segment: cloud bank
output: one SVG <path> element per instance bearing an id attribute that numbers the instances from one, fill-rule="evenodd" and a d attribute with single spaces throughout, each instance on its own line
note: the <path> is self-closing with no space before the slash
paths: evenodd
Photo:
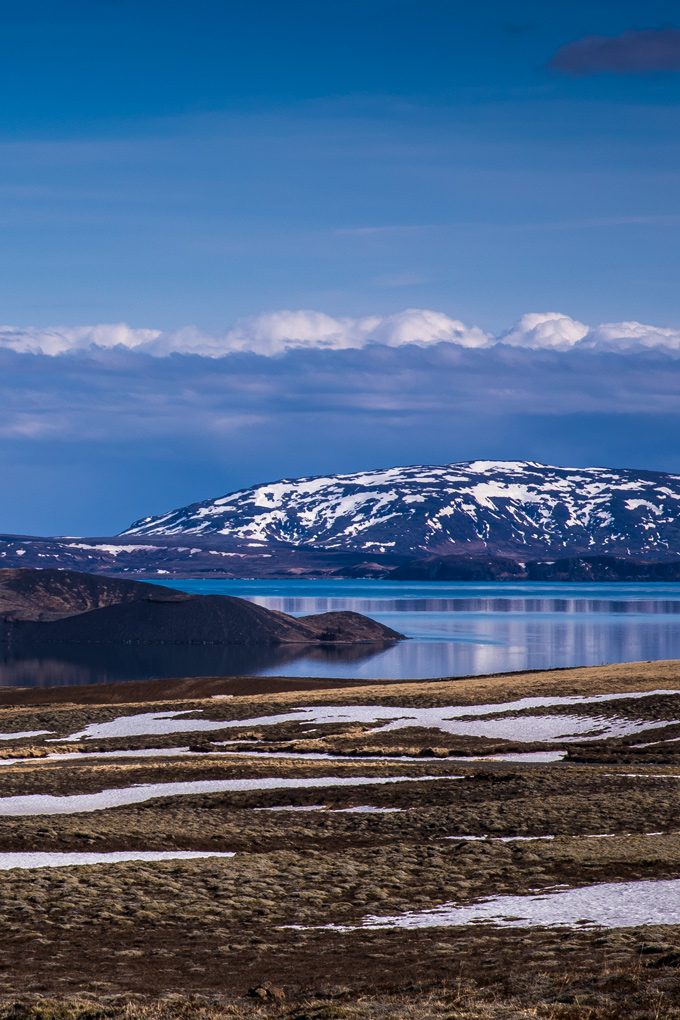
<path id="1" fill-rule="evenodd" d="M 470 459 L 522 458 L 560 464 L 597 464 L 680 470 L 680 357 L 669 355 L 665 331 L 643 333 L 642 344 L 635 323 L 584 331 L 563 318 L 524 317 L 505 340 L 481 347 L 437 340 L 403 343 L 394 324 L 386 328 L 392 343 L 369 342 L 363 348 L 297 347 L 272 356 L 240 351 L 221 357 L 151 354 L 144 339 L 132 348 L 118 342 L 129 334 L 117 331 L 114 346 L 72 350 L 59 356 L 0 349 L 0 443 L 5 499 L 2 515 L 3 532 L 106 535 L 122 529 L 135 518 L 274 478 L 411 463 L 440 463 Z"/>
<path id="2" fill-rule="evenodd" d="M 576 416 L 580 415 L 680 413 L 680 361 L 652 348 L 637 356 L 582 347 L 535 349 L 535 331 L 528 330 L 529 342 L 524 346 L 501 343 L 478 349 L 448 343 L 391 346 L 374 344 L 362 350 L 293 349 L 274 359 L 247 352 L 218 360 L 200 357 L 159 358 L 137 350 L 97 350 L 62 358 L 0 351 L 0 438 L 22 440 L 65 440 L 83 446 L 125 439 L 191 437 L 206 443 L 260 430 L 263 447 L 282 437 L 293 422 L 304 422 L 304 429 L 322 449 L 325 435 L 346 433 L 351 423 L 363 422 L 365 441 L 369 446 L 379 423 L 397 436 L 407 422 L 418 422 L 425 450 L 445 420 L 454 433 L 462 427 L 474 433 L 475 423 L 516 415 Z M 390 460 L 402 462 L 398 444 Z"/>
<path id="3" fill-rule="evenodd" d="M 358 317 L 335 317 L 320 311 L 306 310 L 279 310 L 244 319 L 222 333 L 208 333 L 192 325 L 173 331 L 132 327 L 124 323 L 40 328 L 34 327 L 0 326 L 0 348 L 19 354 L 45 355 L 53 358 L 80 353 L 111 350 L 124 350 L 159 358 L 175 355 L 191 355 L 213 360 L 246 353 L 270 357 L 297 350 L 357 350 L 374 346 L 397 348 L 413 345 L 423 347 L 446 344 L 465 349 L 485 349 L 497 346 L 563 352 L 573 349 L 633 353 L 655 348 L 670 354 L 680 354 L 680 330 L 631 321 L 588 325 L 560 312 L 533 312 L 525 314 L 510 328 L 495 336 L 475 325 L 467 325 L 443 312 L 426 309 L 408 309 L 393 314 Z"/>
<path id="4" fill-rule="evenodd" d="M 549 66 L 560 72 L 575 75 L 586 75 L 602 73 L 637 73 L 674 72 L 680 71 L 680 28 L 666 27 L 661 29 L 629 30 L 617 36 L 590 35 L 574 41 L 560 48 L 552 59 Z"/>

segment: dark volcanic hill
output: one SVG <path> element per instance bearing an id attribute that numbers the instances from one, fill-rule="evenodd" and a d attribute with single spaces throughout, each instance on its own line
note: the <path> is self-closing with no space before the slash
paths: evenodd
<path id="1" fill-rule="evenodd" d="M 75 574 L 67 578 L 58 572 L 16 571 L 21 574 L 24 588 L 31 593 L 31 601 L 24 604 L 22 619 L 15 609 L 3 614 L 4 640 L 15 654 L 54 644 L 140 645 L 231 645 L 266 646 L 290 644 L 309 645 L 324 643 L 350 644 L 361 643 L 384 643 L 400 639 L 402 635 L 360 614 L 349 612 L 326 613 L 300 619 L 264 608 L 242 599 L 225 596 L 194 596 L 153 585 Z M 54 618 L 54 604 L 65 607 L 71 585 L 74 590 L 72 613 Z M 82 604 L 85 590 L 90 600 L 107 599 L 109 603 L 83 612 Z M 56 573 L 56 578 L 30 576 Z"/>
<path id="2" fill-rule="evenodd" d="M 41 621 L 54 620 L 121 603 L 147 601 L 174 601 L 186 599 L 185 593 L 147 583 L 123 579 L 110 578 L 71 570 L 14 568 L 10 569 L 0 569 L 0 619 Z"/>
<path id="3" fill-rule="evenodd" d="M 504 556 L 522 560 L 605 555 L 664 561 L 680 557 L 680 476 L 655 472 L 598 468 L 558 468 L 531 462 L 474 461 L 441 466 L 413 466 L 343 475 L 301 478 L 264 484 L 138 521 L 125 532 L 124 536 L 223 538 L 270 551 L 282 547 L 369 556 Z"/>

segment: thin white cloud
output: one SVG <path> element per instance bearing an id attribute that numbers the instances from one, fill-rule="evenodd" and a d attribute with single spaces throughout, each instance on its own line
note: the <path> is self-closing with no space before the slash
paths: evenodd
<path id="1" fill-rule="evenodd" d="M 357 317 L 337 317 L 315 310 L 279 310 L 243 319 L 223 332 L 209 333 L 192 325 L 173 331 L 132 327 L 124 323 L 52 327 L 0 326 L 0 348 L 20 354 L 59 356 L 91 351 L 117 349 L 143 353 L 159 359 L 178 354 L 217 359 L 236 353 L 247 353 L 270 357 L 297 350 L 357 350 L 377 345 L 390 348 L 447 344 L 460 348 L 512 347 L 538 351 L 566 352 L 572 350 L 631 353 L 653 349 L 668 353 L 680 353 L 680 330 L 630 321 L 591 326 L 560 312 L 527 312 L 509 329 L 495 336 L 474 325 L 470 326 L 440 311 L 412 308 L 392 314 Z"/>
<path id="2" fill-rule="evenodd" d="M 599 350 L 623 352 L 644 349 L 662 349 L 680 352 L 680 330 L 652 326 L 633 321 L 616 323 L 606 323 L 593 328 L 584 339 L 580 346 Z"/>
<path id="3" fill-rule="evenodd" d="M 150 346 L 161 334 L 161 330 L 132 328 L 124 323 L 84 326 L 54 327 L 21 327 L 0 325 L 0 348 L 11 350 L 17 353 L 42 354 L 54 356 L 95 347 L 105 349 L 119 347 L 132 349 Z"/>

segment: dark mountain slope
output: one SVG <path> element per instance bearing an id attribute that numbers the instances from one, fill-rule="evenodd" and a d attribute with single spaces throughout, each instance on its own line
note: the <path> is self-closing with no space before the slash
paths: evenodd
<path id="1" fill-rule="evenodd" d="M 0 569 L 0 618 L 20 620 L 53 620 L 121 603 L 147 601 L 175 601 L 187 599 L 186 593 L 148 583 L 114 578 L 67 570 L 18 568 L 14 569 Z"/>
<path id="2" fill-rule="evenodd" d="M 245 600 L 224 596 L 176 596 L 175 591 L 138 584 L 139 589 L 153 588 L 151 595 L 52 620 L 25 620 L 5 621 L 5 641 L 14 654 L 59 644 L 131 645 L 219 645 L 270 646 L 291 644 L 348 643 L 382 643 L 399 639 L 401 635 L 359 614 L 349 612 L 329 613 L 299 619 L 255 605 Z"/>
<path id="3" fill-rule="evenodd" d="M 680 559 L 659 562 L 637 561 L 631 558 L 599 556 L 589 557 L 571 557 L 545 561 L 520 561 L 507 558 L 468 558 L 460 556 L 445 557 L 426 557 L 406 562 L 382 575 L 393 581 L 493 581 L 498 582 L 517 581 L 566 582 L 660 582 L 670 583 L 680 581 Z M 358 576 L 347 571 L 342 571 L 342 576 Z"/>

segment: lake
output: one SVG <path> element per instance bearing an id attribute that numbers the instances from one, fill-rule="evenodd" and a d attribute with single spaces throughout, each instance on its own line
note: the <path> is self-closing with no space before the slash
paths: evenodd
<path id="1" fill-rule="evenodd" d="M 235 595 L 296 616 L 346 608 L 369 615 L 406 635 L 410 639 L 387 648 L 319 648 L 302 653 L 293 647 L 256 649 L 196 646 L 72 648 L 54 657 L 28 660 L 6 659 L 0 663 L 0 684 L 47 685 L 177 676 L 222 675 L 268 675 L 379 679 L 425 678 L 680 657 L 680 584 L 399 583 L 365 580 L 174 580 L 166 584 L 194 593 Z"/>

